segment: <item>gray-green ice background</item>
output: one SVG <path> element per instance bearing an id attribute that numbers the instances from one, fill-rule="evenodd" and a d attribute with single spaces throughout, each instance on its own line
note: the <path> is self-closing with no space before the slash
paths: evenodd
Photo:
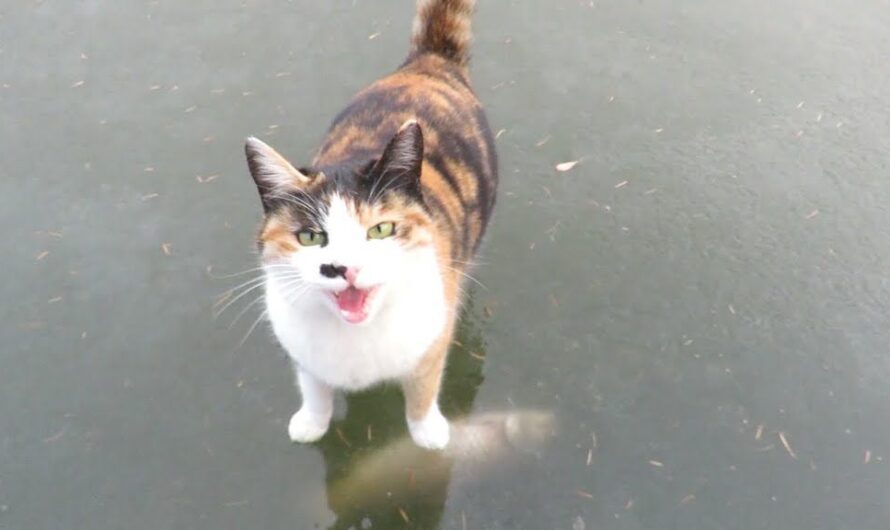
<path id="1" fill-rule="evenodd" d="M 566 529 L 876 529 L 890 526 L 890 386 L 888 288 L 890 176 L 890 3 L 880 0 L 552 0 L 481 0 L 475 23 L 473 80 L 497 133 L 502 166 L 499 205 L 475 275 L 486 288 L 475 287 L 453 360 L 465 373 L 445 398 L 468 410 L 553 409 L 563 422 L 558 442 L 534 461 L 483 478 L 455 472 L 447 489 L 406 507 L 407 524 L 393 506 L 379 506 L 342 524 L 406 527 Z M 229 329 L 242 304 L 213 320 L 212 301 L 239 280 L 214 278 L 254 267 L 253 236 L 262 211 L 241 155 L 243 137 L 255 133 L 299 163 L 308 161 L 329 120 L 358 88 L 397 66 L 404 56 L 414 5 L 408 0 L 4 1 L 0 7 L 0 481 L 0 529 L 308 529 L 335 524 L 325 496 L 329 475 L 346 476 L 363 451 L 365 423 L 394 438 L 403 434 L 400 397 L 382 390 L 358 397 L 343 424 L 349 447 L 333 433 L 320 447 L 290 445 L 285 424 L 299 402 L 286 361 L 263 324 L 238 346 L 259 313 L 254 305 Z M 563 173 L 554 166 L 575 159 L 581 163 Z"/>

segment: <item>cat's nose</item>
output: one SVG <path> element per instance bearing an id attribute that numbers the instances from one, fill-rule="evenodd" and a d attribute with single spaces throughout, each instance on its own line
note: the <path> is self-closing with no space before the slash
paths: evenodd
<path id="1" fill-rule="evenodd" d="M 346 280 L 347 280 L 349 284 L 354 285 L 356 281 L 359 271 L 359 267 L 347 267 L 344 276 Z"/>
<path id="2" fill-rule="evenodd" d="M 330 264 L 322 264 L 320 267 L 320 273 L 323 277 L 334 279 L 332 278 L 342 277 L 348 280 L 347 275 L 348 268 L 346 266 Z"/>

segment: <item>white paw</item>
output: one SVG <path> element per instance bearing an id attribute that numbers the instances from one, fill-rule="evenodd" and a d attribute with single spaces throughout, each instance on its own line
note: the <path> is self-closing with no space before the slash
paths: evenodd
<path id="1" fill-rule="evenodd" d="M 288 427 L 288 432 L 290 439 L 294 442 L 307 443 L 319 440 L 326 432 L 328 428 L 329 419 L 321 418 L 312 415 L 303 408 L 291 417 Z"/>
<path id="2" fill-rule="evenodd" d="M 440 412 L 436 406 L 429 412 L 425 418 L 416 422 L 409 419 L 408 424 L 411 437 L 418 446 L 428 449 L 437 450 L 444 449 L 447 445 L 449 441 L 449 426 L 448 422 Z"/>

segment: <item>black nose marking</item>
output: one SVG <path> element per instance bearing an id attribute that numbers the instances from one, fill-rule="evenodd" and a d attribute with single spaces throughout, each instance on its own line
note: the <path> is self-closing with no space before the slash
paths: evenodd
<path id="1" fill-rule="evenodd" d="M 345 278 L 346 274 L 347 268 L 346 266 L 338 266 L 331 264 L 324 264 L 320 266 L 320 272 L 322 276 L 329 278 L 335 278 L 339 276 Z"/>

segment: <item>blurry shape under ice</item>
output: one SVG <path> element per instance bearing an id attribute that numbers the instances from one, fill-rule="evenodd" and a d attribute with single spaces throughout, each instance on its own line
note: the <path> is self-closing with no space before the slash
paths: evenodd
<path id="1" fill-rule="evenodd" d="M 518 410 L 506 412 L 493 412 L 468 416 L 451 422 L 451 440 L 442 452 L 430 451 L 418 448 L 407 435 L 357 460 L 352 471 L 329 488 L 329 504 L 337 511 L 344 509 L 360 509 L 387 503 L 395 503 L 421 495 L 429 495 L 449 484 L 453 464 L 462 464 L 461 469 L 470 469 L 472 476 L 453 477 L 461 480 L 478 479 L 495 469 L 530 458 L 535 458 L 557 435 L 557 422 L 554 413 L 534 410 Z"/>

